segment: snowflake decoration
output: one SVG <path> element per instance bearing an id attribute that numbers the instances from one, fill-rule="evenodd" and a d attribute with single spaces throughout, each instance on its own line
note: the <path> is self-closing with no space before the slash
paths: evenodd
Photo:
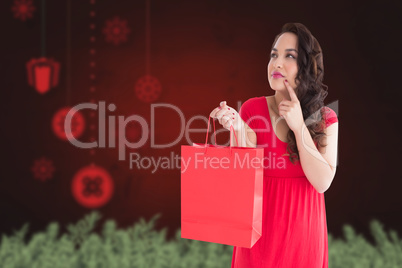
<path id="1" fill-rule="evenodd" d="M 32 18 L 33 14 L 33 13 L 36 9 L 33 5 L 32 0 L 14 0 L 14 5 L 12 6 L 12 10 L 14 13 L 14 17 L 23 21 L 24 21 L 29 18 Z"/>
<path id="2" fill-rule="evenodd" d="M 52 178 L 53 174 L 53 173 L 55 169 L 51 160 L 49 160 L 44 157 L 34 161 L 34 164 L 31 169 L 33 173 L 35 178 L 40 180 L 43 181 L 47 180 Z"/>
<path id="3" fill-rule="evenodd" d="M 158 79 L 150 75 L 145 75 L 137 80 L 135 87 L 135 91 L 138 98 L 142 101 L 148 103 L 154 102 L 159 96 L 161 92 L 161 85 Z"/>
<path id="4" fill-rule="evenodd" d="M 104 28 L 103 27 L 103 32 L 105 36 L 105 40 L 108 42 L 115 43 L 113 44 L 118 45 L 123 42 L 127 41 L 127 35 L 131 32 L 129 28 L 127 26 L 127 22 L 126 20 L 122 20 L 118 17 L 114 18 L 106 21 L 106 24 Z"/>

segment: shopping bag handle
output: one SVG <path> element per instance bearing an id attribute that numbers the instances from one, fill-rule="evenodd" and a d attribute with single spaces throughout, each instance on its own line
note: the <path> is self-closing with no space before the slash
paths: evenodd
<path id="1" fill-rule="evenodd" d="M 238 146 L 238 142 L 236 134 L 232 124 L 230 126 L 230 145 L 229 143 L 230 151 L 230 155 L 232 152 L 232 145 L 231 147 L 232 141 L 232 137 L 231 132 L 233 129 L 233 133 L 235 137 L 237 146 Z M 209 116 L 208 122 L 208 126 L 206 135 L 205 150 L 204 154 L 205 154 L 207 149 L 208 135 L 209 131 L 210 123 L 211 116 Z M 216 141 L 215 124 L 215 118 L 213 118 L 214 134 L 215 141 L 215 145 L 217 145 Z"/>
<path id="2" fill-rule="evenodd" d="M 206 136 L 205 147 L 206 147 L 208 139 L 209 128 L 210 124 L 210 117 L 211 119 L 210 115 L 208 121 L 208 126 Z M 215 141 L 215 145 L 217 145 L 216 139 L 215 126 L 215 118 L 213 118 L 214 134 Z"/>

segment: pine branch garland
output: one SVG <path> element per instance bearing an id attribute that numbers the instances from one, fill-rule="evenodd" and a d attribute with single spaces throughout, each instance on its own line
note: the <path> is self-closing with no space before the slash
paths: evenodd
<path id="1" fill-rule="evenodd" d="M 161 214 L 156 214 L 147 222 L 143 217 L 132 226 L 124 230 L 118 229 L 115 220 L 106 220 L 99 235 L 93 231 L 101 215 L 95 211 L 83 217 L 75 224 L 69 224 L 67 228 L 68 232 L 60 235 L 60 229 L 58 224 L 53 222 L 48 225 L 44 232 L 35 233 L 26 244 L 25 237 L 28 230 L 28 224 L 23 225 L 21 229 L 15 232 L 9 237 L 3 234 L 0 243 L 0 267 L 33 268 L 69 268 L 73 267 L 84 268 L 143 268 L 153 267 L 158 268 L 209 268 L 228 267 L 231 262 L 233 247 L 214 243 L 181 238 L 181 231 L 177 230 L 173 239 L 167 240 L 166 235 L 167 229 L 155 230 L 156 223 Z M 330 233 L 328 237 L 329 257 L 329 267 L 334 268 L 352 267 L 357 268 L 387 268 L 402 267 L 402 241 L 395 230 L 385 232 L 382 224 L 373 219 L 370 223 L 370 229 L 375 241 L 375 245 L 370 244 L 361 234 L 357 234 L 351 225 L 346 224 L 343 228 L 344 239 L 335 239 Z"/>

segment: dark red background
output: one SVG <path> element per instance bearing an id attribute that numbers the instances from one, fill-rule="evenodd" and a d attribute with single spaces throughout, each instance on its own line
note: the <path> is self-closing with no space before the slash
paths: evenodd
<path id="1" fill-rule="evenodd" d="M 400 25 L 401 3 L 397 1 L 383 1 L 376 3 L 348 1 L 211 1 L 151 1 L 151 74 L 158 78 L 162 85 L 162 93 L 157 103 L 170 103 L 179 107 L 186 116 L 186 122 L 194 115 L 206 116 L 224 99 L 232 108 L 252 97 L 274 94 L 267 81 L 266 67 L 269 59 L 269 50 L 275 36 L 285 22 L 300 22 L 306 25 L 319 41 L 324 52 L 325 84 L 330 87 L 326 103 L 339 100 L 339 164 L 335 178 L 325 197 L 329 232 L 338 236 L 344 223 L 350 224 L 370 239 L 368 224 L 371 219 L 379 219 L 386 227 L 402 231 L 400 187 L 402 186 L 400 171 L 400 116 L 398 109 L 401 99 L 400 72 L 401 56 Z M 30 221 L 30 231 L 43 230 L 50 221 L 57 221 L 63 224 L 74 222 L 90 211 L 80 206 L 71 196 L 70 185 L 73 176 L 77 170 L 93 161 L 108 170 L 114 179 L 116 190 L 112 200 L 99 210 L 105 218 L 115 218 L 121 228 L 131 225 L 140 217 L 148 219 L 157 212 L 163 213 L 157 227 L 168 226 L 170 236 L 180 225 L 180 170 L 161 170 L 154 174 L 147 170 L 130 170 L 128 161 L 118 161 L 116 149 L 97 149 L 95 155 L 56 138 L 50 127 L 50 121 L 56 110 L 67 104 L 73 105 L 94 99 L 116 104 L 117 108 L 111 115 L 140 115 L 150 120 L 150 104 L 141 102 L 135 95 L 134 86 L 136 80 L 145 74 L 145 1 L 96 1 L 96 17 L 91 19 L 88 12 L 93 8 L 87 0 L 71 2 L 71 40 L 67 39 L 67 1 L 46 1 L 46 55 L 61 62 L 60 84 L 44 95 L 38 94 L 27 82 L 25 63 L 30 59 L 41 55 L 41 1 L 33 1 L 37 8 L 32 19 L 23 22 L 14 18 L 11 11 L 12 1 L 1 1 L 1 60 L 0 64 L 1 86 L 1 132 L 2 152 L 0 174 L 0 233 L 9 233 Z M 174 140 L 179 133 L 179 117 L 173 110 L 156 113 L 156 141 L 160 143 Z M 106 20 L 115 16 L 127 20 L 131 31 L 126 42 L 118 46 L 105 42 L 102 29 Z M 34 179 L 30 169 L 33 161 L 43 155 L 53 160 L 56 170 L 52 180 L 42 183 Z M 169 156 L 171 151 L 180 155 L 180 145 L 187 144 L 184 138 L 175 146 L 164 150 L 150 149 L 148 145 L 136 151 L 143 156 Z M 90 47 L 96 47 L 96 93 L 90 93 Z M 96 44 L 90 43 L 90 22 L 96 22 Z M 206 133 L 190 135 L 194 142 L 203 142 Z M 71 62 L 71 75 L 65 73 L 68 58 Z M 191 126 L 206 129 L 206 125 L 199 121 Z M 229 135 L 219 135 L 219 142 L 225 143 Z M 71 41 L 71 55 L 67 55 L 67 43 Z M 65 86 L 70 76 L 70 92 Z M 83 138 L 88 138 L 91 133 L 87 129 Z"/>

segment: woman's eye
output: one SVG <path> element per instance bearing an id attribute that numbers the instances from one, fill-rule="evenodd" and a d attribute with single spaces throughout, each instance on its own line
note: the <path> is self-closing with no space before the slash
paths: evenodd
<path id="1" fill-rule="evenodd" d="M 277 54 L 273 53 L 271 54 L 271 58 L 274 57 L 276 57 L 276 55 Z M 290 56 L 295 59 L 297 58 L 291 54 L 286 55 L 289 56 Z"/>

